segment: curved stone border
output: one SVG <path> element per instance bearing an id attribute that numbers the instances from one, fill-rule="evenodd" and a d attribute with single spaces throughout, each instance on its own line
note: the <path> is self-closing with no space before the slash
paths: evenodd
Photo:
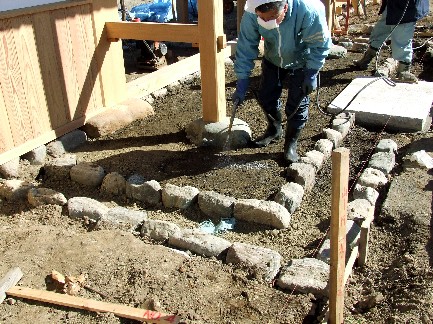
<path id="1" fill-rule="evenodd" d="M 99 189 L 103 193 L 125 196 L 142 202 L 149 206 L 156 206 L 160 204 L 167 208 L 185 209 L 196 203 L 205 215 L 222 218 L 233 217 L 239 220 L 248 221 L 272 226 L 278 229 L 287 228 L 290 224 L 291 215 L 300 206 L 304 193 L 311 191 L 315 183 L 315 177 L 331 154 L 333 149 L 339 147 L 354 123 L 354 114 L 342 113 L 333 120 L 332 129 L 323 129 L 326 138 L 317 141 L 314 150 L 307 152 L 298 163 L 294 163 L 286 169 L 286 174 L 294 180 L 283 185 L 275 197 L 275 201 L 268 201 L 253 199 L 236 199 L 211 191 L 202 191 L 190 186 L 181 187 L 167 183 L 163 189 L 156 180 L 145 181 L 141 175 L 134 175 L 126 179 L 116 171 L 106 174 L 102 167 L 93 163 L 78 163 L 74 154 L 64 154 L 44 166 L 46 176 L 61 179 L 68 176 L 75 182 Z M 20 180 L 8 180 L 0 182 L 0 196 L 10 200 L 27 199 L 32 206 L 47 204 L 67 205 L 70 218 L 86 218 L 95 222 L 100 222 L 136 232 L 141 225 L 140 234 L 182 250 L 187 250 L 205 257 L 216 257 L 224 259 L 226 263 L 246 265 L 259 272 L 259 276 L 268 283 L 276 278 L 276 285 L 282 289 L 327 296 L 329 272 L 329 239 L 324 241 L 316 258 L 292 259 L 285 266 L 281 265 L 281 256 L 278 252 L 258 246 L 228 241 L 220 237 L 194 229 L 183 229 L 173 223 L 159 220 L 148 220 L 146 211 L 136 211 L 121 207 L 109 208 L 96 200 L 84 197 L 73 197 L 67 201 L 62 194 L 46 188 L 35 188 L 33 185 Z M 368 167 L 359 178 L 353 194 L 355 200 L 349 203 L 348 212 L 348 254 L 359 241 L 359 222 L 365 219 L 369 207 L 374 206 L 379 194 L 376 189 L 388 182 L 383 172 L 389 173 L 395 165 L 396 144 L 389 140 L 382 140 Z M 84 137 L 81 131 L 76 131 L 79 139 Z"/>

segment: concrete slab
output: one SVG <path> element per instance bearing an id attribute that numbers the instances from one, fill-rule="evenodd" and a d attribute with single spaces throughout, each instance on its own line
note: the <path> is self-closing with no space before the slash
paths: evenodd
<path id="1" fill-rule="evenodd" d="M 424 131 L 428 129 L 431 123 L 430 112 L 433 101 L 433 82 L 420 81 L 416 84 L 398 83 L 391 85 L 384 80 L 373 77 L 362 77 L 354 79 L 329 105 L 328 111 L 334 113 L 341 111 L 356 95 L 365 85 L 365 87 L 350 104 L 346 110 L 348 112 L 354 112 L 356 116 L 356 123 L 362 125 L 383 127 L 388 120 L 387 130 L 405 131 L 409 132 L 414 131 Z"/>

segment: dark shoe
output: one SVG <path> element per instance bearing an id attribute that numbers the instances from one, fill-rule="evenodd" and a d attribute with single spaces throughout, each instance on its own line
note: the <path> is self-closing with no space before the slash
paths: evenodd
<path id="1" fill-rule="evenodd" d="M 369 65 L 375 56 L 376 56 L 377 50 L 371 47 L 369 47 L 361 59 L 353 62 L 353 63 L 358 69 L 363 70 L 367 70 L 369 66 Z"/>
<path id="2" fill-rule="evenodd" d="M 297 142 L 301 132 L 301 129 L 290 128 L 289 125 L 286 130 L 285 138 L 284 151 L 284 158 L 287 162 L 292 163 L 297 162 L 299 158 L 298 159 L 297 148 Z"/>
<path id="3" fill-rule="evenodd" d="M 397 75 L 395 81 L 399 82 L 408 83 L 417 83 L 418 81 L 417 77 L 413 74 L 410 72 L 411 66 L 411 65 L 412 64 L 399 61 L 398 64 L 397 71 Z"/>
<path id="4" fill-rule="evenodd" d="M 275 115 L 276 116 L 267 115 L 268 121 L 268 126 L 264 134 L 254 141 L 254 144 L 258 147 L 265 147 L 271 143 L 274 142 L 278 141 L 282 136 L 282 117 L 281 112 L 278 111 Z"/>

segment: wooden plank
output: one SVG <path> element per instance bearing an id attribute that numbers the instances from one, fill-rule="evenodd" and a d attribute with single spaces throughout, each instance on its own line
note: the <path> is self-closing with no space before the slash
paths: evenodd
<path id="1" fill-rule="evenodd" d="M 172 83 L 182 78 L 183 77 L 196 72 L 200 70 L 200 54 L 196 54 L 192 56 L 153 72 L 132 81 L 127 84 L 127 89 L 128 97 L 143 97 Z"/>
<path id="2" fill-rule="evenodd" d="M 108 21 L 114 21 L 119 20 L 116 0 L 93 0 L 92 4 L 93 20 L 93 37 L 96 50 L 95 57 L 99 74 L 99 81 L 101 85 L 102 103 L 103 107 L 111 107 L 126 99 L 126 81 L 125 70 L 123 62 L 123 51 L 121 42 L 113 43 L 108 41 L 106 23 Z"/>
<path id="3" fill-rule="evenodd" d="M 344 280 L 345 270 L 346 238 L 347 205 L 348 197 L 349 159 L 349 150 L 345 148 L 338 148 L 333 151 L 332 156 L 332 190 L 331 213 L 330 240 L 330 275 L 329 284 L 330 288 L 329 301 L 329 315 L 331 324 L 338 324 L 343 323 L 344 299 Z"/>
<path id="4" fill-rule="evenodd" d="M 32 137 L 32 131 L 27 123 L 29 119 L 29 112 L 26 105 L 26 95 L 23 90 L 23 82 L 22 78 L 18 52 L 20 47 L 19 38 L 19 25 L 10 20 L 0 20 L 0 34 L 2 45 L 0 48 L 0 87 L 3 95 L 5 106 L 1 109 L 5 109 L 9 118 L 10 128 L 14 146 L 22 144 L 27 140 Z"/>
<path id="5" fill-rule="evenodd" d="M 14 146 L 12 135 L 12 131 L 10 127 L 10 125 L 9 118 L 7 113 L 6 108 L 4 97 L 2 90 L 2 88 L 0 85 L 0 154 L 9 150 L 13 148 Z M 1 36 L 1 31 L 0 34 Z M 1 76 L 0 79 L 1 81 Z"/>
<path id="6" fill-rule="evenodd" d="M 91 82 L 87 85 L 92 88 L 92 94 L 94 102 L 94 109 L 101 109 L 104 105 L 102 99 L 102 87 L 99 76 L 98 63 L 96 57 L 96 50 L 93 28 L 92 11 L 92 7 L 89 5 L 85 5 L 80 7 L 81 11 L 81 16 L 83 20 L 83 31 L 85 35 L 85 45 L 87 49 L 86 52 L 88 54 L 87 58 L 89 66 L 89 70 L 88 71 Z"/>
<path id="7" fill-rule="evenodd" d="M 109 312 L 121 317 L 140 321 L 144 321 L 154 323 L 160 323 L 175 324 L 179 322 L 179 317 L 175 315 L 171 315 L 144 309 L 140 309 L 128 306 L 94 300 L 47 291 L 39 290 L 23 287 L 16 286 L 11 288 L 7 291 L 7 295 L 34 300 L 75 308 L 98 312 Z"/>
<path id="8" fill-rule="evenodd" d="M 38 46 L 38 54 L 44 88 L 50 90 L 45 92 L 48 109 L 48 115 L 50 120 L 51 126 L 48 130 L 57 128 L 69 121 L 70 117 L 69 110 L 67 106 L 65 82 L 62 78 L 63 74 L 58 72 L 61 66 L 59 59 L 59 52 L 55 41 L 52 40 L 57 36 L 53 32 L 54 23 L 53 22 L 49 12 L 35 14 L 33 18 L 36 42 Z"/>
<path id="9" fill-rule="evenodd" d="M 127 90 L 128 98 L 134 97 L 141 98 L 174 82 L 179 80 L 188 75 L 200 71 L 200 54 L 196 54 L 192 56 L 175 63 L 169 65 L 161 69 L 145 75 L 127 83 Z M 236 45 L 228 43 L 226 48 L 224 49 L 225 57 L 233 56 L 233 46 L 235 49 Z"/>
<path id="10" fill-rule="evenodd" d="M 225 78 L 225 67 L 224 63 L 225 57 L 225 51 L 217 49 L 217 39 L 224 34 L 223 29 L 223 12 L 221 0 L 202 0 L 198 6 L 198 10 L 200 38 L 201 72 L 202 98 L 203 122 L 219 122 L 226 118 Z"/>
<path id="11" fill-rule="evenodd" d="M 125 39 L 144 40 L 167 41 L 193 43 L 199 43 L 199 33 L 198 26 L 194 24 L 164 23 L 142 22 L 107 22 L 106 25 L 108 39 Z"/>
<path id="12" fill-rule="evenodd" d="M 38 56 L 37 45 L 35 39 L 32 16 L 23 16 L 13 20 L 12 27 L 20 32 L 16 36 L 16 43 L 20 46 L 17 51 L 24 95 L 25 102 L 21 103 L 21 108 L 28 110 L 27 116 L 26 127 L 28 127 L 29 135 L 28 139 L 38 136 L 51 127 L 49 118 L 48 109 L 42 75 L 41 68 L 43 68 L 39 61 Z"/>
<path id="13" fill-rule="evenodd" d="M 83 108 L 79 106 L 80 90 L 80 86 L 77 73 L 78 73 L 77 69 L 82 69 L 82 67 L 77 67 L 74 56 L 75 51 L 74 51 L 70 26 L 70 18 L 65 10 L 62 9 L 51 12 L 54 24 L 55 40 L 56 40 L 59 52 L 60 69 L 63 74 L 63 78 L 65 86 L 65 91 L 64 95 L 66 99 L 68 111 L 67 116 L 67 120 L 73 120 L 73 117 L 79 115 Z"/>
<path id="14" fill-rule="evenodd" d="M 363 222 L 361 225 L 361 229 L 359 243 L 359 248 L 358 265 L 361 267 L 365 265 L 367 260 L 368 250 L 368 245 L 370 226 L 374 218 L 374 208 L 370 207 L 368 214 L 368 216 Z"/>
<path id="15" fill-rule="evenodd" d="M 352 250 L 349 258 L 347 261 L 345 268 L 344 277 L 344 285 L 346 284 L 349 277 L 352 272 L 355 262 L 358 256 L 359 251 L 359 247 L 357 244 Z"/>
<path id="16" fill-rule="evenodd" d="M 75 111 L 75 115 L 71 119 L 75 119 L 87 113 L 87 112 L 95 110 L 95 100 L 93 92 L 94 82 L 91 67 L 91 62 L 94 51 L 94 46 L 89 48 L 88 36 L 94 36 L 91 34 L 87 36 L 86 29 L 86 21 L 84 15 L 90 15 L 89 12 L 83 14 L 82 7 L 73 7 L 68 10 L 67 17 L 71 38 L 71 43 L 73 51 L 73 56 L 79 90 L 78 98 L 78 106 L 80 109 Z"/>
<path id="17" fill-rule="evenodd" d="M 22 278 L 23 274 L 20 268 L 16 267 L 12 269 L 0 280 L 0 304 L 3 302 L 6 297 L 6 292 L 12 287 L 16 285 L 21 278 Z"/>
<path id="18" fill-rule="evenodd" d="M 56 3 L 48 4 L 19 9 L 2 12 L 0 14 L 0 19 L 6 19 L 13 18 L 26 15 L 31 15 L 39 13 L 44 12 L 61 9 L 69 8 L 74 6 L 78 6 L 86 4 L 90 4 L 93 0 L 70 0 L 68 1 L 64 1 Z"/>
<path id="19" fill-rule="evenodd" d="M 65 125 L 54 130 L 50 130 L 46 132 L 38 137 L 29 140 L 20 145 L 17 145 L 13 148 L 9 150 L 4 153 L 0 154 L 0 164 L 7 162 L 14 158 L 18 157 L 26 153 L 35 148 L 54 140 L 60 136 L 72 131 L 84 125 L 85 121 L 85 116 L 65 124 Z M 91 115 L 86 118 L 91 118 Z"/>

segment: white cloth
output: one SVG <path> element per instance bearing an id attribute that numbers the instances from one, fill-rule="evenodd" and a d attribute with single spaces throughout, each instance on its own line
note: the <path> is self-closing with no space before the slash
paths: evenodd
<path id="1" fill-rule="evenodd" d="M 247 0 L 245 4 L 244 10 L 253 13 L 255 13 L 256 6 L 257 7 L 263 4 L 272 2 L 283 1 L 281 0 Z"/>

